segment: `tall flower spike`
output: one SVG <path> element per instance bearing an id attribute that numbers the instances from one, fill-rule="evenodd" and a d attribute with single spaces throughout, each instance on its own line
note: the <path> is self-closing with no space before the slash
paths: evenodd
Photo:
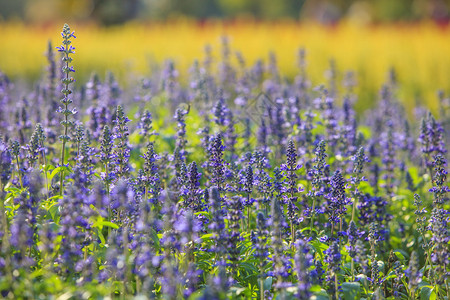
<path id="1" fill-rule="evenodd" d="M 348 226 L 347 232 L 348 240 L 349 244 L 348 249 L 349 256 L 353 258 L 356 256 L 356 244 L 358 237 L 358 230 L 354 221 L 350 221 L 349 228 Z"/>
<path id="2" fill-rule="evenodd" d="M 224 213 L 222 207 L 222 200 L 220 196 L 220 190 L 214 186 L 210 188 L 209 195 L 209 210 L 211 213 L 211 217 L 210 223 L 208 227 L 212 231 L 213 235 L 214 245 L 211 251 L 215 252 L 218 257 L 216 262 L 220 263 L 226 250 L 225 247 L 225 241 L 227 241 L 227 236 L 225 230 Z"/>
<path id="3" fill-rule="evenodd" d="M 312 228 L 314 225 L 314 219 L 316 211 L 316 205 L 320 204 L 315 202 L 319 200 L 319 198 L 322 194 L 321 188 L 322 184 L 322 178 L 324 174 L 324 170 L 326 167 L 326 156 L 327 158 L 326 149 L 326 141 L 321 140 L 315 150 L 315 154 L 314 163 L 312 170 L 310 171 L 308 175 L 312 176 L 313 191 L 311 192 L 313 200 L 311 211 L 311 222 L 310 227 Z"/>
<path id="4" fill-rule="evenodd" d="M 182 194 L 184 198 L 184 206 L 192 209 L 196 212 L 200 211 L 202 207 L 201 206 L 201 199 L 202 191 L 200 187 L 200 182 L 201 174 L 198 172 L 197 165 L 194 160 L 189 166 L 187 176 L 188 179 L 184 186 L 182 190 Z"/>
<path id="5" fill-rule="evenodd" d="M 7 182 L 10 178 L 12 173 L 12 167 L 13 165 L 11 152 L 6 145 L 0 139 L 0 194 L 1 196 L 3 191 L 2 189 L 4 185 L 5 187 Z"/>
<path id="6" fill-rule="evenodd" d="M 365 154 L 364 148 L 360 147 L 357 153 L 353 158 L 354 162 L 353 172 L 355 176 L 351 178 L 354 185 L 353 192 L 354 203 L 353 201 L 352 217 L 352 221 L 354 220 L 356 207 L 356 203 L 359 196 L 359 192 L 358 187 L 359 183 L 364 180 L 364 177 L 360 177 L 363 172 L 364 162 L 365 162 L 369 161 Z"/>
<path id="7" fill-rule="evenodd" d="M 253 183 L 259 193 L 263 197 L 259 199 L 265 210 L 266 217 L 269 209 L 270 202 L 270 198 L 272 186 L 271 178 L 268 173 L 266 169 L 270 167 L 268 160 L 263 152 L 257 150 L 254 154 L 255 162 L 255 170 L 254 174 Z"/>
<path id="8" fill-rule="evenodd" d="M 46 95 L 49 100 L 49 106 L 47 112 L 47 125 L 53 126 L 56 124 L 55 120 L 57 119 L 55 113 L 58 109 L 58 105 L 56 93 L 57 87 L 57 65 L 55 59 L 54 47 L 52 45 L 51 41 L 48 41 L 48 46 L 46 54 L 47 59 L 48 63 L 47 72 L 47 76 Z"/>
<path id="9" fill-rule="evenodd" d="M 296 172 L 301 166 L 297 164 L 297 151 L 293 140 L 289 140 L 287 149 L 286 154 L 287 158 L 286 163 L 281 166 L 281 170 L 286 174 L 287 182 L 286 190 L 287 192 L 285 196 L 287 204 L 287 214 L 290 221 L 291 229 L 291 243 L 295 242 L 294 241 L 295 229 L 295 219 L 298 211 L 297 202 L 298 197 L 296 196 L 298 191 L 297 185 L 297 181 L 298 177 Z"/>
<path id="10" fill-rule="evenodd" d="M 359 177 L 361 173 L 363 173 L 364 162 L 366 162 L 369 160 L 368 159 L 365 154 L 364 148 L 362 147 L 360 147 L 357 153 L 354 157 L 354 164 L 353 173 L 355 173 L 357 177 L 357 184 L 362 179 Z"/>
<path id="11" fill-rule="evenodd" d="M 225 165 L 224 167 L 225 162 L 223 158 L 223 153 L 225 148 L 222 140 L 222 136 L 219 132 L 213 139 L 210 145 L 209 149 L 209 153 L 210 157 L 209 162 L 210 171 L 212 176 L 211 180 L 211 184 L 217 187 L 219 191 L 223 191 L 224 187 L 225 179 Z"/>
<path id="12" fill-rule="evenodd" d="M 153 126 L 152 124 L 153 122 L 151 113 L 147 110 L 146 110 L 141 114 L 138 126 L 140 130 L 139 134 L 140 133 L 144 138 L 148 140 L 151 136 L 156 135 L 158 134 L 153 130 Z"/>
<path id="13" fill-rule="evenodd" d="M 273 252 L 272 256 L 273 260 L 273 271 L 268 275 L 276 277 L 277 281 L 274 287 L 284 297 L 284 288 L 286 285 L 285 279 L 289 276 L 290 268 L 291 270 L 290 262 L 287 258 L 285 254 L 285 248 L 282 237 L 283 233 L 283 229 L 286 225 L 281 205 L 277 197 L 273 197 L 271 205 L 271 213 L 272 217 L 270 223 L 271 221 L 272 229 L 271 233 L 272 239 L 271 241 Z"/>
<path id="14" fill-rule="evenodd" d="M 142 181 L 144 185 L 144 201 L 148 201 L 159 209 L 158 199 L 161 192 L 161 186 L 160 177 L 158 171 L 157 160 L 159 160 L 159 156 L 156 154 L 152 143 L 147 144 L 147 150 L 143 157 L 145 161 L 143 168 Z"/>
<path id="15" fill-rule="evenodd" d="M 414 194 L 414 205 L 418 209 L 413 213 L 417 216 L 416 221 L 417 227 L 417 231 L 422 234 L 426 232 L 427 219 L 426 215 L 427 211 L 424 207 L 422 207 L 423 202 L 418 194 Z M 426 240 L 422 241 L 425 242 L 425 241 Z"/>
<path id="16" fill-rule="evenodd" d="M 240 221 L 242 217 L 242 201 L 240 196 L 235 196 L 230 198 L 227 202 L 228 212 L 227 211 L 228 226 L 229 232 L 227 238 L 226 245 L 228 253 L 228 258 L 230 261 L 233 275 L 237 275 L 237 269 L 239 268 L 240 250 L 238 247 L 238 244 L 241 239 L 240 234 Z"/>
<path id="17" fill-rule="evenodd" d="M 314 162 L 316 163 L 313 168 L 313 178 L 312 183 L 315 188 L 317 193 L 319 188 L 321 185 L 321 178 L 323 174 L 325 166 L 326 166 L 326 156 L 327 158 L 326 149 L 326 141 L 322 140 L 321 140 L 315 150 L 315 155 Z"/>
<path id="18" fill-rule="evenodd" d="M 72 92 L 70 85 L 76 80 L 70 76 L 70 73 L 75 72 L 73 66 L 69 66 L 73 59 L 69 56 L 74 53 L 75 48 L 71 44 L 71 39 L 76 38 L 74 34 L 71 30 L 68 24 L 65 24 L 61 33 L 63 40 L 61 46 L 57 47 L 58 51 L 63 53 L 64 55 L 62 59 L 64 63 L 62 70 L 65 76 L 61 81 L 63 85 L 63 89 L 61 90 L 63 97 L 60 101 L 63 105 L 59 107 L 59 111 L 63 116 L 63 121 L 60 121 L 64 128 L 64 134 L 60 136 L 62 143 L 61 159 L 60 164 L 63 166 L 65 162 L 65 150 L 66 142 L 70 140 L 70 137 L 68 135 L 68 128 L 73 122 L 69 120 L 69 116 L 76 113 L 76 109 L 69 109 L 69 105 L 74 101 L 69 97 Z M 64 169 L 62 168 L 60 175 L 60 195 L 63 195 L 63 187 Z"/>
<path id="19" fill-rule="evenodd" d="M 36 126 L 35 130 L 32 135 L 29 143 L 26 147 L 27 151 L 28 166 L 29 168 L 33 168 L 35 163 L 38 159 L 39 154 L 41 150 L 41 143 L 42 141 L 45 137 L 42 126 L 38 123 Z"/>
<path id="20" fill-rule="evenodd" d="M 419 263 L 419 259 L 416 252 L 414 250 L 411 254 L 410 260 L 408 268 L 405 272 L 408 278 L 409 278 L 410 296 L 412 298 L 414 298 L 416 288 L 422 280 L 422 273 L 420 270 Z"/>
<path id="21" fill-rule="evenodd" d="M 177 131 L 176 146 L 179 150 L 180 159 L 185 162 L 186 160 L 186 149 L 185 149 L 187 142 L 185 135 L 186 137 L 186 123 L 185 116 L 189 113 L 190 109 L 189 105 L 187 109 L 177 108 L 174 117 L 177 121 L 177 126 L 178 130 Z"/>
<path id="22" fill-rule="evenodd" d="M 116 157 L 116 165 L 115 172 L 118 177 L 126 176 L 129 171 L 129 167 L 128 160 L 130 155 L 130 151 L 128 143 L 129 130 L 127 124 L 130 121 L 125 114 L 122 106 L 118 105 L 117 107 L 116 116 L 115 139 L 119 143 L 117 143 L 115 151 Z"/>
<path id="23" fill-rule="evenodd" d="M 434 193 L 434 206 L 443 205 L 448 200 L 448 196 L 447 198 L 446 195 L 450 190 L 447 184 L 446 185 L 447 173 L 446 169 L 447 163 L 445 157 L 441 155 L 435 155 L 433 164 L 435 172 L 434 175 L 434 186 L 428 191 Z"/>
<path id="24" fill-rule="evenodd" d="M 310 299 L 311 293 L 311 272 L 309 269 L 313 263 L 313 257 L 310 253 L 310 248 L 308 244 L 303 240 L 299 239 L 296 246 L 296 253 L 294 257 L 295 267 L 296 272 L 298 281 L 297 285 L 298 289 L 297 294 L 297 299 L 301 300 L 305 300 Z"/>
<path id="25" fill-rule="evenodd" d="M 328 195 L 329 205 L 329 220 L 332 227 L 331 234 L 333 234 L 333 229 L 336 223 L 340 222 L 340 231 L 342 231 L 342 225 L 343 217 L 346 213 L 346 209 L 345 205 L 347 205 L 349 201 L 345 194 L 345 181 L 343 176 L 338 169 L 333 175 L 331 179 L 331 185 L 332 189 L 330 194 Z"/>
<path id="26" fill-rule="evenodd" d="M 329 294 L 333 295 L 335 300 L 339 299 L 339 283 L 337 277 L 337 275 L 341 268 L 341 256 L 339 244 L 339 240 L 335 240 L 324 252 L 325 255 L 324 262 L 328 263 L 327 282 L 328 280 L 328 290 Z"/>
<path id="27" fill-rule="evenodd" d="M 110 171 L 110 164 L 114 158 L 113 149 L 113 142 L 114 140 L 110 128 L 106 125 L 103 130 L 102 136 L 100 144 L 101 144 L 100 157 L 100 162 L 104 165 L 104 170 L 103 179 L 105 183 L 107 190 L 108 195 L 109 193 L 109 184 L 111 183 L 114 173 Z"/>
<path id="28" fill-rule="evenodd" d="M 435 266 L 434 273 L 434 278 L 438 284 L 443 284 L 448 276 L 448 268 L 450 257 L 450 253 L 448 245 L 450 238 L 448 227 L 448 211 L 442 208 L 435 207 L 432 211 L 430 220 L 431 226 L 431 231 L 432 235 L 430 244 L 433 245 L 433 251 L 431 255 L 432 266 Z"/>

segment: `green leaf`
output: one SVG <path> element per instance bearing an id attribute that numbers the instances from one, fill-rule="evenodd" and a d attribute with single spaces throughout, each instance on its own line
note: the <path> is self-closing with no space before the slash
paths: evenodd
<path id="1" fill-rule="evenodd" d="M 302 228 L 301 231 L 301 232 L 308 231 L 315 232 L 317 235 L 318 231 L 314 228 L 311 229 L 310 227 L 304 227 L 306 228 Z"/>
<path id="2" fill-rule="evenodd" d="M 51 182 L 55 175 L 59 173 L 63 171 L 66 173 L 72 173 L 72 169 L 70 167 L 66 166 L 60 166 L 56 168 L 54 168 L 49 177 L 49 179 Z"/>
<path id="3" fill-rule="evenodd" d="M 158 250 L 161 248 L 160 245 L 160 238 L 159 238 L 157 233 L 152 227 L 150 230 L 151 235 L 150 233 L 150 235 L 154 243 L 154 245 L 157 251 Z"/>
<path id="4" fill-rule="evenodd" d="M 110 227 L 114 229 L 118 229 L 119 227 L 118 225 L 112 222 L 108 221 L 102 221 L 100 222 L 102 226 Z"/>
<path id="5" fill-rule="evenodd" d="M 361 286 L 359 282 L 346 282 L 342 283 L 342 288 L 344 295 L 344 299 L 358 299 L 360 296 L 360 288 Z"/>
<path id="6" fill-rule="evenodd" d="M 270 290 L 272 288 L 273 278 L 274 277 L 267 277 L 264 281 L 263 286 L 265 291 L 266 290 Z"/>
<path id="7" fill-rule="evenodd" d="M 202 241 L 207 241 L 211 240 L 211 239 L 213 236 L 213 234 L 209 233 L 211 234 L 205 234 L 200 237 Z"/>
<path id="8" fill-rule="evenodd" d="M 433 289 L 430 296 L 430 300 L 436 300 L 437 299 L 437 295 L 435 290 Z"/>
<path id="9" fill-rule="evenodd" d="M 358 274 L 359 275 L 356 275 L 357 280 L 358 278 L 358 282 L 362 283 L 365 287 L 367 287 L 369 282 L 366 275 L 362 274 Z"/>
<path id="10" fill-rule="evenodd" d="M 106 241 L 104 236 L 100 229 L 97 228 L 97 236 L 98 236 L 100 240 L 103 245 L 106 244 Z"/>
<path id="11" fill-rule="evenodd" d="M 435 300 L 436 298 L 436 294 L 435 290 L 432 286 L 426 285 L 428 286 L 423 286 L 420 290 L 420 299 L 423 300 Z"/>
<path id="12" fill-rule="evenodd" d="M 56 174 L 60 173 L 61 171 L 61 167 L 58 167 L 54 169 L 53 170 L 50 175 L 49 178 L 50 181 L 52 181 L 52 180 Z"/>
<path id="13" fill-rule="evenodd" d="M 55 201 L 57 201 L 63 198 L 61 195 L 56 195 L 54 196 L 53 196 L 47 199 L 49 201 L 57 200 Z"/>
<path id="14" fill-rule="evenodd" d="M 397 278 L 397 276 L 394 271 L 392 271 L 382 279 L 384 280 L 382 281 L 385 281 L 393 278 Z"/>
<path id="15" fill-rule="evenodd" d="M 49 171 L 54 169 L 54 166 L 50 164 L 46 165 L 42 165 L 42 171 L 46 173 L 49 172 Z"/>
<path id="16" fill-rule="evenodd" d="M 404 251 L 400 249 L 396 249 L 395 251 L 394 249 L 394 254 L 396 255 L 399 260 L 404 261 L 406 259 L 405 254 L 405 252 Z"/>
<path id="17" fill-rule="evenodd" d="M 322 289 L 319 291 L 314 293 L 314 295 L 309 299 L 314 300 L 329 300 L 329 297 L 326 291 Z"/>
<path id="18" fill-rule="evenodd" d="M 249 263 L 245 262 L 241 262 L 239 263 L 240 267 L 244 268 L 248 273 L 257 273 L 255 274 L 259 273 L 257 268 L 253 265 Z"/>
<path id="19" fill-rule="evenodd" d="M 12 193 L 18 193 L 21 189 L 18 188 L 13 186 L 10 186 L 10 187 L 3 189 L 7 192 Z"/>
<path id="20" fill-rule="evenodd" d="M 314 248 L 315 252 L 316 252 L 321 256 L 319 257 L 323 258 L 323 251 L 327 249 L 328 247 L 329 246 L 323 243 L 318 240 L 314 240 L 310 242 L 310 245 Z"/>
<path id="21" fill-rule="evenodd" d="M 55 203 L 48 209 L 48 211 L 51 217 L 54 221 L 56 223 L 58 223 L 60 218 L 60 216 L 59 205 Z"/>
<path id="22" fill-rule="evenodd" d="M 433 287 L 431 284 L 426 281 L 423 281 L 419 283 L 418 286 L 419 290 L 423 288 L 424 287 L 429 287 L 431 290 Z"/>
<path id="23" fill-rule="evenodd" d="M 312 285 L 310 289 L 310 291 L 314 293 L 315 292 L 319 292 L 321 290 L 321 286 L 316 284 L 317 285 Z"/>
<path id="24" fill-rule="evenodd" d="M 201 215 L 209 218 L 210 217 L 210 213 L 209 212 L 201 211 L 200 212 L 196 212 L 195 215 L 197 216 Z"/>

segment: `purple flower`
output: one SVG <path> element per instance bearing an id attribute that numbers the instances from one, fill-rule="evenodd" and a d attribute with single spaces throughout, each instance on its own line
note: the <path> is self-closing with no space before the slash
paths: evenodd
<path id="1" fill-rule="evenodd" d="M 189 169 L 187 175 L 187 179 L 183 186 L 181 194 L 184 199 L 183 204 L 184 206 L 192 209 L 196 212 L 201 210 L 202 206 L 201 201 L 203 192 L 200 186 L 201 173 L 198 172 L 197 165 L 194 160 L 189 166 Z"/>
<path id="2" fill-rule="evenodd" d="M 433 162 L 435 173 L 433 180 L 434 185 L 429 191 L 434 194 L 434 205 L 442 205 L 449 200 L 446 196 L 447 193 L 450 192 L 450 188 L 446 185 L 446 181 L 448 172 L 446 170 L 447 160 L 441 155 L 436 155 Z"/>
<path id="3" fill-rule="evenodd" d="M 208 227 L 214 234 L 213 238 L 215 242 L 215 246 L 211 250 L 221 256 L 225 253 L 225 244 L 224 244 L 227 239 L 226 233 L 224 232 L 225 226 L 222 207 L 222 201 L 218 187 L 212 187 L 209 192 L 209 208 L 212 218 Z"/>
<path id="4" fill-rule="evenodd" d="M 221 191 L 226 187 L 224 186 L 225 180 L 225 162 L 223 158 L 223 153 L 225 148 L 223 144 L 221 134 L 217 134 L 213 139 L 208 150 L 209 154 L 209 166 L 212 177 L 211 182 L 212 185 L 217 186 L 218 190 Z"/>
<path id="5" fill-rule="evenodd" d="M 3 185 L 6 185 L 10 178 L 12 173 L 12 169 L 13 165 L 11 152 L 6 145 L 1 140 L 0 143 L 0 181 L 2 185 L 0 188 L 1 189 L 3 188 Z M 0 194 L 2 194 L 3 190 L 0 190 Z"/>
<path id="6" fill-rule="evenodd" d="M 351 221 L 348 228 L 347 233 L 349 245 L 347 248 L 348 250 L 349 256 L 353 258 L 356 256 L 356 243 L 359 237 L 358 230 L 354 221 Z"/>
<path id="7" fill-rule="evenodd" d="M 231 262 L 231 266 L 233 270 L 233 274 L 237 275 L 238 264 L 240 255 L 240 249 L 238 248 L 238 244 L 241 240 L 240 233 L 240 221 L 242 217 L 242 210 L 243 206 L 242 204 L 241 197 L 235 196 L 228 199 L 227 203 L 228 213 L 227 211 L 228 226 L 229 232 L 227 238 L 226 244 L 226 248 L 228 252 L 228 258 Z"/>
<path id="8" fill-rule="evenodd" d="M 414 250 L 411 254 L 411 255 L 408 268 L 405 271 L 406 276 L 409 278 L 409 285 L 413 295 L 414 295 L 414 291 L 417 287 L 422 281 L 422 277 L 423 275 L 421 271 L 420 270 L 419 263 L 419 259 L 416 252 Z"/>
<path id="9" fill-rule="evenodd" d="M 152 115 L 151 115 L 150 111 L 146 110 L 141 114 L 139 122 L 138 127 L 140 130 L 139 134 L 140 133 L 143 137 L 147 139 L 151 137 L 153 135 L 157 135 L 153 129 L 152 123 L 153 123 Z"/>
<path id="10" fill-rule="evenodd" d="M 115 156 L 113 152 L 113 148 L 114 138 L 112 134 L 111 133 L 109 126 L 106 125 L 103 130 L 102 137 L 100 143 L 101 146 L 100 151 L 99 158 L 100 156 L 100 162 L 104 165 L 106 173 L 110 172 L 109 167 Z"/>
<path id="11" fill-rule="evenodd" d="M 333 175 L 331 179 L 331 187 L 332 187 L 331 191 L 327 196 L 328 201 L 328 205 L 327 209 L 329 214 L 329 220 L 333 227 L 335 223 L 341 222 L 347 210 L 346 205 L 348 205 L 350 202 L 349 198 L 346 197 L 345 188 L 345 182 L 341 173 L 338 169 Z"/>
<path id="12" fill-rule="evenodd" d="M 311 295 L 311 290 L 310 292 L 312 282 L 310 281 L 313 277 L 312 271 L 309 270 L 313 263 L 313 257 L 310 253 L 310 248 L 308 244 L 303 240 L 299 239 L 296 246 L 296 253 L 294 257 L 295 266 L 295 270 L 297 274 L 297 278 L 298 280 L 297 285 L 298 289 L 297 294 L 297 299 L 305 300 L 309 299 Z"/>
<path id="13" fill-rule="evenodd" d="M 158 166 L 157 165 L 157 161 L 159 157 L 155 152 L 152 142 L 147 145 L 147 150 L 144 156 L 144 164 L 143 171 L 140 177 L 140 179 L 142 182 L 144 190 L 144 201 L 148 201 L 155 205 L 159 205 L 159 196 L 161 192 L 161 184 Z"/>
<path id="14" fill-rule="evenodd" d="M 114 152 L 114 159 L 115 173 L 119 178 L 125 176 L 129 173 L 129 164 L 128 162 L 130 154 L 130 148 L 128 144 L 128 140 L 129 132 L 127 124 L 130 121 L 125 114 L 123 110 L 122 106 L 118 105 L 116 113 L 116 119 L 115 121 L 116 125 L 114 129 L 115 133 L 115 137 L 114 138 L 117 143 Z"/>

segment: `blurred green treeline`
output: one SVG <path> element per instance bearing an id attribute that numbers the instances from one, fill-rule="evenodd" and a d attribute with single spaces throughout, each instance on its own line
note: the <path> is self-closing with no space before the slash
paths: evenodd
<path id="1" fill-rule="evenodd" d="M 72 21 L 89 21 L 104 25 L 113 25 L 132 20 L 164 20 L 179 16 L 185 16 L 199 19 L 216 18 L 231 18 L 246 17 L 261 20 L 275 20 L 285 18 L 296 20 L 314 20 L 323 23 L 334 23 L 343 18 L 355 18 L 363 22 L 412 21 L 427 19 L 431 19 L 440 23 L 448 23 L 450 18 L 450 0 L 0 0 L 0 21 L 17 20 L 22 20 L 26 22 L 51 23 L 56 22 L 62 19 Z"/>

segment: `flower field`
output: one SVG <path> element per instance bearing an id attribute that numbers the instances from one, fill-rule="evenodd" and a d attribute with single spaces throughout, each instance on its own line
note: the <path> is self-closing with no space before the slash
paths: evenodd
<path id="1" fill-rule="evenodd" d="M 347 22 L 331 27 L 286 22 L 266 23 L 239 21 L 228 23 L 179 21 L 171 23 L 129 24 L 122 27 L 101 28 L 85 25 L 75 29 L 65 25 L 60 36 L 53 26 L 32 28 L 14 23 L 0 24 L 0 284 L 0 296 L 7 299 L 436 299 L 450 299 L 448 166 L 450 49 L 449 28 L 430 24 L 358 26 Z"/>

